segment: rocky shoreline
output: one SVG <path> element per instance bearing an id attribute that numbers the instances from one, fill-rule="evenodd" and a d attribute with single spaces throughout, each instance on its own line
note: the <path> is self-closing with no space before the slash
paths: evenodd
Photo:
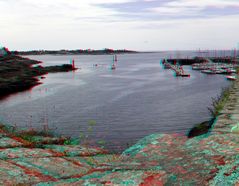
<path id="1" fill-rule="evenodd" d="M 17 92 L 26 90 L 40 84 L 38 76 L 40 76 L 44 75 L 48 73 L 59 72 L 66 72 L 76 70 L 76 68 L 73 68 L 71 64 L 66 64 L 59 66 L 42 67 L 42 66 L 38 64 L 42 63 L 42 62 L 14 55 L 5 55 L 7 56 L 2 56 L 0 59 L 0 99 L 4 98 L 4 97 Z"/>

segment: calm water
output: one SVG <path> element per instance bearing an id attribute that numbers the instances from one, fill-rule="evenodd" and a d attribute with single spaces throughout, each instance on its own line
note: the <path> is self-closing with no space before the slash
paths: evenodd
<path id="1" fill-rule="evenodd" d="M 30 91 L 27 91 L 13 95 L 0 102 L 0 118 L 3 122 L 22 127 L 32 127 L 42 129 L 43 125 L 47 121 L 50 128 L 55 129 L 58 134 L 75 137 L 79 137 L 82 131 L 92 144 L 102 140 L 106 142 L 105 146 L 112 150 L 121 150 L 134 143 L 139 139 L 147 135 L 154 133 L 173 133 L 175 132 L 185 134 L 195 124 L 209 119 L 210 117 L 207 107 L 211 106 L 211 98 L 219 95 L 222 88 L 229 85 L 224 76 L 218 75 L 207 75 L 203 74 L 198 71 L 192 71 L 189 65 L 183 68 L 192 75 L 188 78 L 174 77 L 172 70 L 164 70 L 160 64 L 160 60 L 164 57 L 169 57 L 169 53 L 146 53 L 144 54 L 132 54 L 118 55 L 118 62 L 116 71 L 109 70 L 112 62 L 112 56 L 108 55 L 58 56 L 28 56 L 31 58 L 44 61 L 44 65 L 54 65 L 68 63 L 70 59 L 74 58 L 77 67 L 82 68 L 74 72 L 50 74 L 46 76 L 46 79 L 42 80 L 43 84 L 34 88 Z M 187 56 L 195 56 L 191 52 L 181 54 L 180 57 Z M 89 123 L 95 123 L 91 131 Z M 98 68 L 92 65 L 98 63 Z M 179 56 L 176 52 L 174 55 Z"/>

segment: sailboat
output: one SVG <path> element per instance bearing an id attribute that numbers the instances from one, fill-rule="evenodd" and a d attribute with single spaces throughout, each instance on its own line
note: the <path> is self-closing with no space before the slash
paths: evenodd
<path id="1" fill-rule="evenodd" d="M 116 64 L 118 60 L 117 59 L 117 55 L 114 55 L 113 58 L 113 62 L 111 66 L 111 70 L 115 70 L 116 68 Z"/>

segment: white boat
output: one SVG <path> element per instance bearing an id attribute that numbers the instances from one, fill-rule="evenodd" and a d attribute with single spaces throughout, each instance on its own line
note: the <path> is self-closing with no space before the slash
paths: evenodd
<path id="1" fill-rule="evenodd" d="M 216 73 L 211 70 L 203 70 L 200 72 L 208 74 L 214 74 Z"/>
<path id="2" fill-rule="evenodd" d="M 237 78 L 236 76 L 226 76 L 227 80 L 235 81 Z"/>
<path id="3" fill-rule="evenodd" d="M 229 73 L 236 73 L 236 70 L 231 68 L 228 68 L 227 71 Z"/>

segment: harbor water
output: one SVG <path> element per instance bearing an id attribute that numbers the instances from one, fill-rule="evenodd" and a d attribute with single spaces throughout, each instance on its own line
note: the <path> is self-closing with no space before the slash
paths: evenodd
<path id="1" fill-rule="evenodd" d="M 163 69 L 160 63 L 161 59 L 170 57 L 178 57 L 178 53 L 160 52 L 156 53 L 123 54 L 117 55 L 118 61 L 114 63 L 116 67 L 115 71 L 111 69 L 113 55 L 63 55 L 65 56 L 51 55 L 29 56 L 27 57 L 43 61 L 44 66 L 57 65 L 68 63 L 73 59 L 78 70 L 74 72 L 48 74 L 45 79 L 41 79 L 42 84 L 29 90 L 12 95 L 0 101 L 0 120 L 1 122 L 25 128 L 33 127 L 40 130 L 46 124 L 58 134 L 76 138 L 80 138 L 92 145 L 104 146 L 107 149 L 120 152 L 128 146 L 133 144 L 143 137 L 153 133 L 176 133 L 185 134 L 196 124 L 210 119 L 210 114 L 208 110 L 212 102 L 212 98 L 219 96 L 222 89 L 230 85 L 223 75 L 209 75 L 200 73 L 200 71 L 193 71 L 190 66 L 183 66 L 185 72 L 189 73 L 191 77 L 175 77 L 172 71 Z M 194 52 L 182 52 L 180 57 L 192 57 L 196 55 Z"/>

